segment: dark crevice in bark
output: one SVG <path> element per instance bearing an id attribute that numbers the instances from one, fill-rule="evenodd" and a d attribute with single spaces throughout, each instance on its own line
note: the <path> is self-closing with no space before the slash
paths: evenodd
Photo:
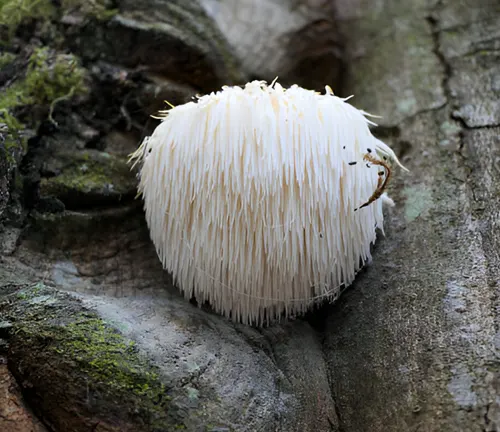
<path id="1" fill-rule="evenodd" d="M 338 402 L 338 398 L 334 390 L 334 385 L 330 372 L 330 367 L 328 363 L 328 357 L 326 353 L 325 344 L 325 337 L 323 333 L 317 335 L 320 336 L 320 340 L 322 348 L 323 361 L 324 361 L 327 374 L 328 387 L 330 391 L 330 396 L 333 402 L 333 405 L 337 419 L 337 425 L 333 423 L 329 417 L 328 420 L 332 432 L 346 432 L 343 418 L 342 411 Z"/>
<path id="2" fill-rule="evenodd" d="M 478 130 L 491 129 L 495 129 L 499 127 L 500 123 L 491 124 L 478 126 L 473 126 L 467 125 L 466 121 L 461 117 L 457 116 L 452 113 L 450 116 L 451 118 L 459 123 L 462 129 L 467 130 Z"/>
<path id="3" fill-rule="evenodd" d="M 401 123 L 403 123 L 407 121 L 412 118 L 425 114 L 433 112 L 437 112 L 441 110 L 447 106 L 449 102 L 448 97 L 446 90 L 445 89 L 445 92 L 447 99 L 444 103 L 436 107 L 419 110 L 410 116 L 406 117 Z M 444 88 L 447 89 L 446 88 L 443 84 L 443 88 Z M 447 79 L 443 80 L 447 82 Z"/>
<path id="4" fill-rule="evenodd" d="M 379 125 L 377 127 L 373 129 L 373 134 L 378 138 L 382 140 L 390 138 L 398 138 L 401 134 L 401 130 L 399 126 L 397 125 L 393 126 Z"/>
<path id="5" fill-rule="evenodd" d="M 332 398 L 334 402 L 334 406 L 336 415 L 338 420 L 338 425 L 337 432 L 346 432 L 346 430 L 344 426 L 344 423 L 339 405 L 333 391 L 332 392 Z M 330 423 L 332 427 L 332 431 L 335 431 L 334 426 L 330 421 Z M 329 378 L 329 382 L 331 381 Z"/>
<path id="6" fill-rule="evenodd" d="M 439 107 L 420 111 L 413 116 L 432 111 L 437 111 L 445 107 L 449 102 L 453 108 L 454 98 L 450 89 L 449 82 L 453 74 L 453 68 L 441 50 L 440 45 L 440 36 L 443 31 L 448 31 L 451 29 L 441 30 L 439 28 L 439 17 L 438 10 L 442 5 L 442 1 L 437 3 L 435 8 L 426 19 L 430 27 L 433 41 L 433 51 L 443 67 L 444 71 L 442 83 L 442 87 L 446 96 L 447 102 Z M 463 118 L 451 112 L 450 118 L 458 122 L 463 130 L 489 129 L 498 127 L 500 124 L 492 124 L 480 126 L 469 126 Z M 479 51 L 468 53 L 459 57 L 464 57 L 474 54 Z"/>
<path id="7" fill-rule="evenodd" d="M 432 12 L 426 19 L 430 27 L 432 36 L 433 44 L 433 51 L 436 56 L 439 60 L 444 69 L 443 77 L 442 82 L 442 88 L 449 103 L 452 99 L 449 84 L 449 80 L 452 75 L 452 70 L 451 66 L 441 51 L 440 46 L 440 31 L 438 27 L 439 19 L 436 12 Z M 436 6 L 439 7 L 440 3 Z"/>
<path id="8" fill-rule="evenodd" d="M 500 54 L 500 49 L 495 49 L 482 48 L 478 49 L 474 49 L 476 50 L 466 52 L 459 55 L 449 57 L 450 59 L 463 58 L 468 57 L 472 57 L 483 54 Z"/>
<path id="9" fill-rule="evenodd" d="M 338 422 L 337 426 L 329 417 L 328 420 L 331 432 L 344 432 L 342 421 L 342 416 L 341 412 L 334 389 L 333 383 L 329 372 L 328 357 L 326 353 L 325 343 L 327 338 L 325 333 L 327 326 L 326 327 L 327 320 L 331 313 L 334 305 L 330 303 L 318 307 L 313 310 L 308 312 L 304 317 L 304 318 L 313 329 L 316 337 L 321 347 L 321 353 L 327 374 L 326 378 L 328 382 L 328 387 L 330 391 L 330 395 Z M 354 285 L 350 285 L 349 287 L 345 288 L 341 291 L 340 296 L 348 289 Z"/>

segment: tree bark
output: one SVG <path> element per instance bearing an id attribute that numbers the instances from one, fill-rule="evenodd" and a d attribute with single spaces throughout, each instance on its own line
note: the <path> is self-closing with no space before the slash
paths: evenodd
<path id="1" fill-rule="evenodd" d="M 498 326 L 498 292 L 500 277 L 500 173 L 498 163 L 500 159 L 498 84 L 500 74 L 497 37 L 494 33 L 500 26 L 499 2 L 389 1 L 337 2 L 340 29 L 345 36 L 348 54 L 347 89 L 356 95 L 352 102 L 370 112 L 382 115 L 377 133 L 398 149 L 411 173 L 407 175 L 399 174 L 391 192 L 398 206 L 389 213 L 386 238 L 377 245 L 373 263 L 328 315 L 325 348 L 342 431 L 492 431 L 500 428 Z"/>

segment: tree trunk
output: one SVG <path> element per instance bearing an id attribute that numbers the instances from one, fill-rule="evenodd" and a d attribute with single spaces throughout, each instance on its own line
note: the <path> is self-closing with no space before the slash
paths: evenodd
<path id="1" fill-rule="evenodd" d="M 377 246 L 373 263 L 328 315 L 325 348 L 342 431 L 495 431 L 500 427 L 498 334 L 499 314 L 498 293 L 500 278 L 500 127 L 498 30 L 500 26 L 500 3 L 490 1 L 411 1 L 347 1 L 337 2 L 340 29 L 346 38 L 348 66 L 346 79 L 348 90 L 357 96 L 351 101 L 367 111 L 384 116 L 376 132 L 398 149 L 411 173 L 407 175 L 398 174 L 392 193 L 397 205 L 387 220 L 387 237 Z"/>

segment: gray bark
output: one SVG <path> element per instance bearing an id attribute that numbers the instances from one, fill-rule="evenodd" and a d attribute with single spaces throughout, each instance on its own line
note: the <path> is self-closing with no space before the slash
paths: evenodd
<path id="1" fill-rule="evenodd" d="M 236 2 L 231 0 L 201 0 L 209 14 L 219 26 L 241 60 L 242 67 L 250 76 L 270 82 L 279 76 L 279 82 L 286 86 L 298 83 L 307 83 L 308 88 L 313 88 L 323 91 L 326 84 L 340 85 L 342 43 L 335 26 L 334 2 L 327 0 L 240 0 Z"/>
<path id="2" fill-rule="evenodd" d="M 500 114 L 497 83 L 500 77 L 497 30 L 500 26 L 499 2 L 356 1 L 338 3 L 339 25 L 346 38 L 349 69 L 347 74 L 348 88 L 357 96 L 352 102 L 383 117 L 379 133 L 401 152 L 411 175 L 398 175 L 392 193 L 398 205 L 389 214 L 387 238 L 377 246 L 373 263 L 354 286 L 331 311 L 327 320 L 325 348 L 342 431 L 492 431 L 500 428 L 498 328 L 498 289 L 500 278 L 500 205 L 499 136 Z"/>

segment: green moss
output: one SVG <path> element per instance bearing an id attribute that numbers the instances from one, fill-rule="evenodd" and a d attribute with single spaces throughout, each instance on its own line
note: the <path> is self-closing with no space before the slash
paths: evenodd
<path id="1" fill-rule="evenodd" d="M 12 151 L 20 147 L 25 149 L 26 143 L 21 136 L 20 133 L 21 130 L 24 126 L 18 119 L 9 113 L 7 109 L 0 108 L 0 121 L 4 124 L 6 134 L 4 146 L 7 151 L 8 155 L 12 153 Z"/>
<path id="2" fill-rule="evenodd" d="M 34 284 L 28 286 L 27 289 L 18 291 L 16 295 L 17 298 L 21 300 L 29 300 L 34 298 L 39 295 L 44 286 L 43 284 Z"/>
<path id="3" fill-rule="evenodd" d="M 23 126 L 16 118 L 8 113 L 8 111 L 0 111 L 0 119 L 3 123 L 3 132 L 5 132 L 3 145 L 5 157 L 10 166 L 15 166 L 19 158 L 26 153 L 27 147 L 27 138 L 19 132 Z"/>
<path id="4" fill-rule="evenodd" d="M 20 106 L 24 105 L 26 101 L 24 93 L 22 89 L 22 85 L 18 82 L 5 89 L 0 96 L 0 121 L 5 124 L 6 124 L 10 131 L 14 132 L 17 131 L 23 127 L 22 123 L 14 116 L 11 113 L 12 110 Z"/>
<path id="5" fill-rule="evenodd" d="M 70 54 L 58 54 L 46 47 L 35 49 L 28 62 L 28 68 L 24 79 L 19 79 L 8 87 L 3 89 L 0 98 L 0 122 L 7 124 L 11 133 L 24 129 L 24 125 L 16 118 L 13 112 L 18 107 L 30 105 L 47 105 L 49 112 L 48 117 L 52 120 L 52 114 L 57 103 L 87 91 L 84 81 L 86 71 L 80 66 L 77 58 Z M 30 19 L 44 19 L 44 23 L 58 22 L 62 14 L 69 9 L 77 10 L 85 15 L 99 19 L 107 19 L 117 12 L 108 10 L 107 0 L 64 0 L 61 8 L 57 8 L 52 0 L 0 0 L 0 31 L 3 26 L 7 31 L 7 44 L 20 24 Z M 16 56 L 10 53 L 0 54 L 0 68 L 12 62 Z"/>
<path id="6" fill-rule="evenodd" d="M 136 186 L 136 180 L 125 160 L 105 153 L 93 150 L 88 150 L 76 153 L 58 154 L 55 162 L 62 164 L 58 168 L 60 174 L 56 176 L 42 179 L 40 186 L 40 194 L 47 196 L 54 196 L 70 206 L 81 204 L 84 200 L 87 205 L 98 204 L 102 201 L 109 202 L 113 200 L 120 201 L 125 198 L 133 198 Z"/>
<path id="7" fill-rule="evenodd" d="M 29 62 L 28 71 L 23 86 L 23 92 L 25 96 L 25 100 L 33 104 L 52 104 L 58 100 L 72 95 L 84 93 L 86 89 L 84 85 L 85 70 L 79 66 L 78 58 L 70 54 L 56 54 L 45 47 L 35 50 L 31 56 Z"/>
<path id="8" fill-rule="evenodd" d="M 94 397 L 102 397 L 102 404 L 106 399 L 115 409 L 127 411 L 132 416 L 139 415 L 147 419 L 153 430 L 175 430 L 175 425 L 183 425 L 171 403 L 167 388 L 160 380 L 158 368 L 150 364 L 137 348 L 134 342 L 126 338 L 118 331 L 93 312 L 82 308 L 78 301 L 46 286 L 42 283 L 36 283 L 16 290 L 7 296 L 7 301 L 0 304 L 0 315 L 13 324 L 12 330 L 13 338 L 24 346 L 30 346 L 39 357 L 37 363 L 56 362 L 59 368 L 69 369 L 76 380 L 83 380 L 75 386 L 85 385 L 88 391 L 94 392 Z"/>
<path id="9" fill-rule="evenodd" d="M 0 69 L 1 69 L 9 64 L 10 64 L 15 60 L 17 56 L 14 54 L 9 52 L 5 52 L 0 54 Z"/>
<path id="10" fill-rule="evenodd" d="M 81 368 L 87 372 L 89 376 L 98 382 L 103 383 L 111 390 L 121 392 L 131 392 L 139 397 L 146 397 L 156 401 L 159 394 L 166 392 L 165 386 L 159 381 L 157 372 L 147 365 L 145 361 L 139 357 L 134 342 L 127 340 L 115 330 L 107 325 L 101 318 L 87 314 L 80 314 L 75 321 L 63 327 L 49 328 L 46 329 L 52 333 L 57 330 L 57 337 L 59 342 L 51 347 L 55 352 L 77 362 Z"/>
<path id="11" fill-rule="evenodd" d="M 55 14 L 55 9 L 51 1 L 52 0 L 0 0 L 0 25 L 6 27 L 10 38 L 13 35 L 19 25 L 29 19 L 49 18 Z"/>
<path id="12" fill-rule="evenodd" d="M 117 175 L 127 174 L 116 169 L 116 164 L 112 163 L 108 165 L 86 158 L 87 154 L 84 153 L 75 159 L 72 164 L 66 167 L 61 175 L 43 180 L 42 190 L 50 194 L 59 195 L 68 191 L 74 191 L 84 193 L 89 193 L 93 191 L 105 189 L 118 182 L 113 178 Z M 108 166 L 109 170 L 105 170 Z"/>
<path id="13" fill-rule="evenodd" d="M 38 283 L 34 283 L 29 285 L 25 288 L 17 291 L 16 297 L 19 299 L 26 300 L 31 300 L 44 293 L 45 286 L 43 283 L 39 282 Z"/>
<path id="14" fill-rule="evenodd" d="M 82 94 L 87 91 L 85 84 L 85 70 L 79 66 L 78 60 L 74 55 L 58 54 L 44 47 L 35 50 L 30 57 L 27 71 L 24 79 L 20 79 L 4 90 L 0 97 L 0 122 L 5 123 L 11 133 L 15 134 L 25 127 L 13 114 L 13 110 L 21 106 L 34 105 L 47 105 L 49 109 L 49 118 L 52 118 L 52 112 L 56 104 L 75 95 Z"/>
<path id="15" fill-rule="evenodd" d="M 0 0 L 0 26 L 4 26 L 7 30 L 9 38 L 12 37 L 19 25 L 31 19 L 42 19 L 58 18 L 67 11 L 74 11 L 75 9 L 87 16 L 101 20 L 106 20 L 111 18 L 117 13 L 117 9 L 109 9 L 109 3 L 105 0 L 62 0 L 62 9 L 58 9 L 53 1 L 49 0 Z"/>
<path id="16" fill-rule="evenodd" d="M 82 169 L 79 173 L 77 168 L 74 168 L 61 175 L 53 178 L 43 179 L 42 190 L 48 195 L 54 195 L 59 196 L 64 194 L 69 191 L 75 191 L 83 193 L 89 193 L 93 191 L 105 189 L 110 186 L 113 182 L 111 178 L 100 170 L 86 174 Z"/>
<path id="17" fill-rule="evenodd" d="M 81 301 L 71 295 L 60 292 L 41 283 L 28 284 L 19 281 L 0 285 L 0 316 L 5 324 L 11 350 L 9 360 L 13 372 L 20 381 L 30 383 L 30 387 L 38 399 L 37 408 L 47 421 L 67 431 L 66 424 L 58 423 L 63 417 L 55 405 L 64 404 L 65 412 L 79 419 L 73 424 L 84 425 L 99 424 L 102 430 L 147 430 L 151 432 L 185 430 L 186 406 L 174 396 L 175 391 L 162 382 L 159 368 L 152 364 L 139 350 L 134 343 L 96 313 L 84 307 Z M 0 273 L 4 270 L 0 265 Z"/>

